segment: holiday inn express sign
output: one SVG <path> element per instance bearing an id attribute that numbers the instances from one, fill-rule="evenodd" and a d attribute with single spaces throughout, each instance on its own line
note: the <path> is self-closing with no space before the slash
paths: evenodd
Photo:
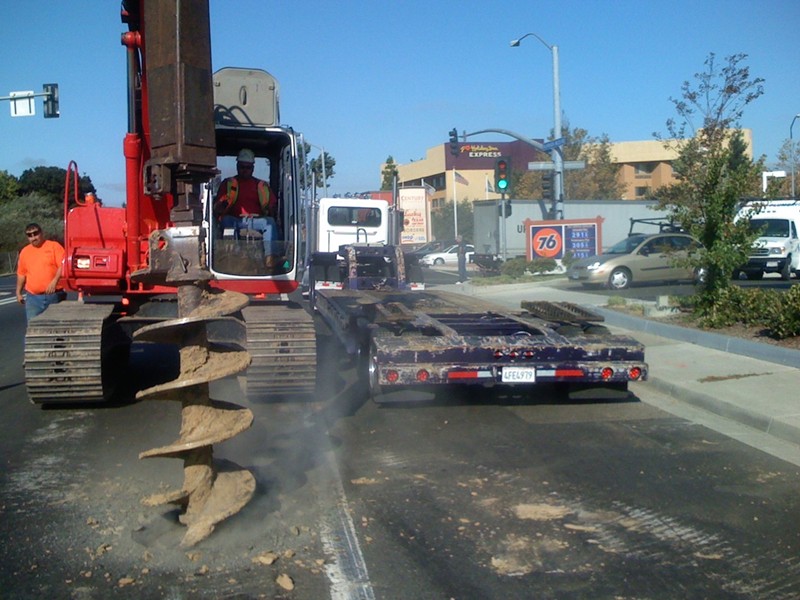
<path id="1" fill-rule="evenodd" d="M 448 150 L 445 157 L 446 169 L 479 170 L 493 170 L 496 159 L 504 156 L 511 157 L 512 170 L 526 170 L 528 162 L 545 159 L 546 155 L 539 152 L 529 145 L 519 141 L 511 142 L 462 142 L 458 144 L 458 156 L 453 156 Z"/>
<path id="2" fill-rule="evenodd" d="M 465 153 L 470 158 L 483 158 L 481 157 L 497 158 L 503 155 L 500 150 L 498 145 L 492 144 L 481 144 L 479 143 L 473 144 L 466 143 L 461 145 L 460 150 L 460 154 L 462 157 Z"/>

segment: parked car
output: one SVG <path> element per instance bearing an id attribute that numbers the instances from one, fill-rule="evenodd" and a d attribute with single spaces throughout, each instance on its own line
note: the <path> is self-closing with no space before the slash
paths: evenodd
<path id="1" fill-rule="evenodd" d="M 657 234 L 634 234 L 614 245 L 603 254 L 574 261 L 567 270 L 567 275 L 570 280 L 579 282 L 585 286 L 603 286 L 613 289 L 624 289 L 635 283 L 662 281 L 666 282 L 687 280 L 702 281 L 705 276 L 705 270 L 676 265 L 676 260 L 688 257 L 690 253 L 700 248 L 700 243 L 688 234 L 678 233 L 661 233 Z"/>
<path id="2" fill-rule="evenodd" d="M 454 244 L 443 251 L 431 253 L 424 255 L 420 261 L 423 264 L 429 266 L 434 265 L 438 266 L 446 264 L 451 264 L 456 265 L 458 261 L 458 257 L 457 253 L 458 249 L 458 244 Z M 474 253 L 474 246 L 468 243 L 466 246 L 467 251 L 466 256 L 467 262 L 472 262 L 472 257 Z"/>
<path id="3" fill-rule="evenodd" d="M 458 242 L 454 239 L 448 240 L 435 240 L 424 244 L 406 253 L 408 255 L 412 255 L 421 258 L 427 254 L 443 251 Z"/>

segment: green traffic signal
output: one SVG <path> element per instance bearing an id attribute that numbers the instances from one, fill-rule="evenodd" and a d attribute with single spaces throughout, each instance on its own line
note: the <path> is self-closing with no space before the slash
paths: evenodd
<path id="1" fill-rule="evenodd" d="M 496 160 L 495 167 L 495 190 L 501 193 L 508 193 L 510 187 L 511 165 L 510 158 L 506 157 L 501 157 Z"/>

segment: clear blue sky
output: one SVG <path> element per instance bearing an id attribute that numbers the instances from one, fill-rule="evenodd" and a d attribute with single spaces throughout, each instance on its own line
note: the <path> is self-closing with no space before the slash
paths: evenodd
<path id="1" fill-rule="evenodd" d="M 390 155 L 401 163 L 424 157 L 427 148 L 446 142 L 449 130 L 509 129 L 531 137 L 546 138 L 553 126 L 552 54 L 532 36 L 515 49 L 508 42 L 531 31 L 559 47 L 562 112 L 571 125 L 587 129 L 592 136 L 607 134 L 613 142 L 651 139 L 675 113 L 668 98 L 679 97 L 682 82 L 701 70 L 710 51 L 720 59 L 735 53 L 747 53 L 751 75 L 765 78 L 765 94 L 745 111 L 742 126 L 752 129 L 755 154 L 774 162 L 795 114 L 800 113 L 800 4 L 797 0 L 537 1 L 404 0 L 399 2 L 304 0 L 211 0 L 213 67 L 234 66 L 265 68 L 281 81 L 281 117 L 314 144 L 325 147 L 337 162 L 330 190 L 339 193 L 378 189 L 381 164 Z M 125 62 L 118 0 L 74 0 L 67 2 L 37 1 L 0 3 L 0 96 L 19 90 L 41 91 L 42 83 L 59 83 L 61 118 L 44 120 L 39 99 L 35 118 L 11 118 L 7 101 L 0 103 L 0 168 L 18 176 L 30 166 L 66 166 L 71 159 L 90 177 L 107 205 L 124 201 L 122 142 L 126 127 Z M 800 138 L 800 123 L 795 124 L 795 138 Z M 487 136 L 482 139 L 508 140 L 500 136 Z"/>

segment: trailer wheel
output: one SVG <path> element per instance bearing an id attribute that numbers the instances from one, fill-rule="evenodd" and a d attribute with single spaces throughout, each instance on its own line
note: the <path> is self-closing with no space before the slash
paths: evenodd
<path id="1" fill-rule="evenodd" d="M 591 323 L 586 325 L 583 331 L 583 333 L 587 335 L 598 336 L 607 336 L 612 335 L 610 331 L 607 326 Z"/>
<path id="2" fill-rule="evenodd" d="M 377 350 L 374 344 L 371 344 L 368 359 L 368 378 L 370 398 L 377 403 L 382 393 L 382 388 L 379 382 L 379 377 L 377 355 Z"/>

